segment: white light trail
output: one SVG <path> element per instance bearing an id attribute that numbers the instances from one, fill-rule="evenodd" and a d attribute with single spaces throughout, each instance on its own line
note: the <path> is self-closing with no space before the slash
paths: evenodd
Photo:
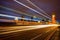
<path id="1" fill-rule="evenodd" d="M 48 25 L 39 25 L 31 26 L 27 26 L 23 27 L 25 26 L 21 27 L 22 26 L 18 27 L 11 27 L 7 29 L 7 28 L 5 29 L 9 32 L 5 32 L 1 33 L 0 34 L 6 34 L 16 32 L 25 31 L 37 29 L 42 28 L 51 27 L 55 27 L 60 26 L 60 25 L 54 24 L 50 24 Z M 10 28 L 10 30 L 13 29 L 12 31 L 9 31 Z"/>
<path id="2" fill-rule="evenodd" d="M 18 13 L 23 14 L 28 16 L 32 16 L 31 17 L 33 16 L 26 13 L 19 11 L 9 8 L 2 6 L 0 6 L 1 7 L 8 10 Z"/>
<path id="3" fill-rule="evenodd" d="M 0 14 L 0 16 L 8 17 L 13 18 L 15 18 L 15 16 L 6 15 L 4 14 Z"/>
<path id="4" fill-rule="evenodd" d="M 36 5 L 32 2 L 29 0 L 27 0 L 28 2 L 34 6 L 39 10 L 46 15 L 50 17 L 47 13 Z"/>
<path id="5" fill-rule="evenodd" d="M 14 1 L 23 6 L 39 14 L 51 20 L 50 18 L 46 16 L 34 9 L 20 2 L 16 0 L 14 0 Z"/>
<path id="6" fill-rule="evenodd" d="M 9 8 L 2 6 L 0 6 L 2 8 L 15 12 L 21 14 L 27 15 L 28 16 L 33 17 L 35 15 L 29 15 L 31 14 L 29 13 L 30 14 L 26 13 L 19 11 Z M 37 15 L 36 17 L 41 18 L 39 17 L 42 17 Z"/>
<path id="7" fill-rule="evenodd" d="M 14 18 L 15 20 L 16 16 L 14 16 L 2 14 L 0 14 L 0 16 L 12 18 Z M 32 20 L 27 18 L 16 17 L 19 19 L 30 20 Z"/>

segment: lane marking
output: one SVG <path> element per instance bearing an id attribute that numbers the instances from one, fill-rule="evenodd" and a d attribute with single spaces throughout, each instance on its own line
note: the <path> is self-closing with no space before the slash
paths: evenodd
<path id="1" fill-rule="evenodd" d="M 51 30 L 49 30 L 36 36 L 31 39 L 32 40 L 33 40 L 39 37 L 44 34 L 49 32 Z"/>
<path id="2" fill-rule="evenodd" d="M 52 32 L 49 36 L 44 39 L 45 40 L 49 40 L 56 31 L 56 30 Z"/>
<path id="3" fill-rule="evenodd" d="M 47 33 L 51 31 L 51 29 L 47 31 L 42 34 L 42 33 L 32 38 L 31 40 L 33 40 L 41 36 L 42 35 Z M 55 28 L 54 27 L 54 29 L 55 29 Z M 52 30 L 53 30 L 53 29 L 52 28 Z"/>

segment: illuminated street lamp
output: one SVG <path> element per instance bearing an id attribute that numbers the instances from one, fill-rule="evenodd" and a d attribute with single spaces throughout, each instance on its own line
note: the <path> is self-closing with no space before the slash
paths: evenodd
<path id="1" fill-rule="evenodd" d="M 33 18 L 38 18 L 35 16 L 33 16 Z"/>
<path id="2" fill-rule="evenodd" d="M 35 16 L 31 17 L 31 21 L 35 18 L 36 18 L 38 17 Z"/>
<path id="3" fill-rule="evenodd" d="M 15 17 L 15 20 L 18 20 L 18 17 Z"/>
<path id="4" fill-rule="evenodd" d="M 18 17 L 15 17 L 15 21 L 17 25 L 18 22 Z"/>
<path id="5" fill-rule="evenodd" d="M 41 21 L 38 21 L 39 24 Z"/>

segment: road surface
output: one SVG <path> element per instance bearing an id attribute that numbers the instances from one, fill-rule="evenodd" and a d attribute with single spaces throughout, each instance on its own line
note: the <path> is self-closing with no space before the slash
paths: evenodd
<path id="1" fill-rule="evenodd" d="M 20 28 L 16 29 L 18 26 L 15 28 L 13 29 L 15 30 L 10 30 L 8 27 L 6 31 L 6 28 L 2 28 L 4 29 L 3 31 L 0 27 L 0 40 L 59 40 L 60 27 L 57 26 L 53 27 L 55 26 L 50 27 L 40 28 L 28 30 L 22 31 L 16 31 L 16 30 L 29 29 L 31 27 L 25 28 L 20 27 L 23 29 L 18 29 Z M 37 27 L 37 26 L 36 25 L 36 27 Z M 1 32 L 1 30 L 2 30 L 2 31 Z M 5 31 L 4 32 L 4 30 L 5 30 Z M 7 32 L 7 30 L 8 30 L 8 31 Z M 10 32 L 9 33 L 9 31 L 10 31 Z M 11 32 L 12 31 L 14 32 Z"/>

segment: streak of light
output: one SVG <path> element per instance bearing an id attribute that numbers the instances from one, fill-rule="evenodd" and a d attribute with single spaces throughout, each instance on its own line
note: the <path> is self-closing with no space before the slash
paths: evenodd
<path id="1" fill-rule="evenodd" d="M 35 25 L 35 26 L 26 26 L 26 28 L 23 27 L 24 28 L 16 27 L 17 30 L 14 30 L 14 31 L 3 32 L 3 33 L 0 33 L 0 34 L 8 34 L 8 33 L 13 33 L 13 32 L 27 31 L 27 30 L 39 29 L 39 28 L 45 28 L 45 27 L 57 27 L 57 26 L 60 26 L 60 25 L 57 25 L 57 24 L 49 24 L 49 25 Z M 15 28 L 15 27 L 14 27 Z M 20 29 L 19 28 L 20 28 Z M 7 29 L 6 29 L 7 30 Z M 19 30 L 18 29 L 19 29 Z"/>
<path id="2" fill-rule="evenodd" d="M 39 14 L 51 20 L 52 19 L 43 14 L 32 8 L 16 0 L 14 0 L 14 1 L 23 6 Z"/>
<path id="3" fill-rule="evenodd" d="M 3 14 L 0 14 L 0 16 L 9 17 L 10 18 L 14 18 L 15 20 L 16 16 L 7 15 Z M 16 17 L 19 19 L 31 20 L 31 19 L 26 18 Z"/>
<path id="4" fill-rule="evenodd" d="M 5 9 L 10 10 L 14 12 L 22 14 L 33 17 L 33 15 L 28 15 L 30 14 L 19 11 L 9 8 L 1 6 L 0 7 L 1 7 Z"/>
<path id="5" fill-rule="evenodd" d="M 34 26 L 35 28 L 41 28 L 53 26 L 60 26 L 60 25 L 56 24 L 50 24 L 48 25 L 42 25 Z M 33 26 L 32 26 L 32 27 L 33 27 Z"/>
<path id="6" fill-rule="evenodd" d="M 30 14 L 26 13 L 19 11 L 9 8 L 2 6 L 0 6 L 1 7 L 8 10 L 18 13 L 23 14 L 28 16 L 33 17 L 33 15 L 30 15 L 31 13 Z M 43 16 L 37 16 L 39 15 L 35 16 L 39 18 Z"/>
<path id="7" fill-rule="evenodd" d="M 13 18 L 15 18 L 15 16 L 6 15 L 4 14 L 0 14 L 0 16 L 8 17 Z"/>
<path id="8" fill-rule="evenodd" d="M 47 13 L 36 5 L 32 2 L 29 0 L 27 0 L 28 2 L 34 6 L 39 10 L 46 15 L 50 17 Z"/>

